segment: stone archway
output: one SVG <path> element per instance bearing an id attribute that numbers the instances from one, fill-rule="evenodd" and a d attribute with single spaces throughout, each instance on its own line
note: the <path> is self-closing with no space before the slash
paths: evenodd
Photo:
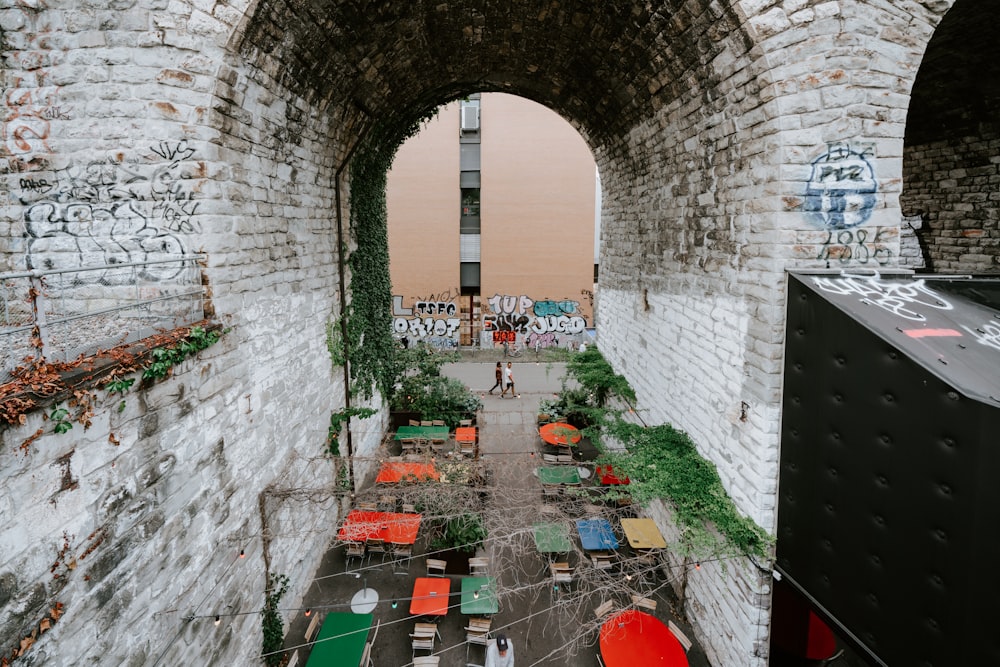
<path id="1" fill-rule="evenodd" d="M 92 508 L 82 516 L 59 504 L 48 522 L 24 521 L 33 544 L 59 543 L 65 526 L 102 526 L 115 550 L 97 553 L 102 568 L 66 591 L 66 625 L 99 623 L 103 631 L 154 606 L 184 605 L 167 626 L 146 619 L 133 634 L 84 649 L 131 661 L 252 660 L 255 649 L 212 640 L 212 628 L 183 622 L 183 614 L 211 618 L 200 581 L 209 579 L 231 599 L 260 599 L 260 571 L 241 572 L 232 552 L 262 553 L 258 500 L 262 487 L 326 485 L 332 474 L 306 465 L 298 451 L 321 450 L 332 412 L 347 401 L 343 374 L 326 366 L 325 326 L 339 317 L 346 279 L 339 270 L 352 199 L 345 172 L 360 150 L 392 150 L 413 123 L 441 103 L 470 91 L 508 91 L 544 104 L 571 122 L 592 147 L 604 180 L 600 349 L 636 388 L 648 423 L 672 422 L 692 435 L 743 512 L 773 530 L 786 267 L 891 268 L 898 262 L 900 164 L 905 113 L 916 64 L 950 3 L 785 2 L 689 0 L 603 4 L 536 0 L 381 3 L 262 0 L 210 3 L 121 0 L 108 10 L 25 0 L 4 13 L 4 181 L 10 200 L 0 220 L 1 253 L 10 269 L 23 266 L 30 207 L 107 196 L 122 204 L 156 201 L 132 177 L 159 184 L 165 172 L 196 208 L 190 225 L 151 205 L 144 224 L 114 228 L 141 241 L 161 218 L 178 245 L 205 252 L 217 313 L 235 330 L 220 356 L 171 380 L 198 389 L 196 403 L 164 386 L 150 401 L 125 413 L 127 466 L 89 465 L 75 506 Z M 688 603 L 714 663 L 740 665 L 765 663 L 769 572 L 744 563 L 723 574 L 708 567 L 687 588 Z M 284 507 L 285 526 L 270 525 L 271 558 L 276 571 L 311 572 L 298 555 L 319 553 L 321 517 Z M 26 599 L 52 563 L 42 546 L 18 548 L 9 568 L 28 573 L 11 599 Z M 14 513 L 48 496 L 26 484 Z M 39 459 L 17 474 L 52 477 L 47 462 Z M 56 233 L 80 238 L 79 220 L 59 220 Z M 7 438 L 15 447 L 42 423 L 40 418 Z M 40 442 L 64 456 L 69 441 L 47 436 Z M 361 452 L 378 441 L 373 429 L 355 443 Z M 155 572 L 146 566 L 165 551 L 174 557 Z M 168 451 L 171 461 L 150 474 L 144 462 L 162 460 Z M 151 602 L 166 590 L 170 605 Z M 113 572 L 126 586 L 103 582 Z M 188 481 L 207 470 L 202 486 Z"/>

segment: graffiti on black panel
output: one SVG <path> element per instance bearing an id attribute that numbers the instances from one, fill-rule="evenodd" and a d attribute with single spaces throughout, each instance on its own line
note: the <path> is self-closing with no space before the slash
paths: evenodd
<path id="1" fill-rule="evenodd" d="M 812 280 L 818 289 L 832 294 L 844 296 L 857 296 L 862 303 L 876 306 L 888 311 L 901 318 L 912 321 L 926 321 L 926 316 L 919 311 L 926 309 L 947 311 L 953 309 L 952 304 L 927 286 L 925 280 L 897 281 L 882 280 L 878 277 L 861 277 L 850 276 L 832 278 L 815 276 Z"/>
<path id="2" fill-rule="evenodd" d="M 986 322 L 981 326 L 974 329 L 964 326 L 963 327 L 969 334 L 973 336 L 978 343 L 1000 351 L 1000 325 L 990 322 Z"/>
<path id="3" fill-rule="evenodd" d="M 67 167 L 53 172 L 51 178 L 39 176 L 21 180 L 20 200 L 25 206 L 23 222 L 28 240 L 27 265 L 33 269 L 68 269 L 86 266 L 138 263 L 181 256 L 186 253 L 182 235 L 201 231 L 195 217 L 198 205 L 192 198 L 188 179 L 184 177 L 182 161 L 192 157 L 194 151 L 184 142 L 162 142 L 151 149 L 157 158 L 170 160 L 168 164 L 127 163 L 111 159 Z M 146 280 L 159 281 L 173 278 L 184 268 L 177 263 L 146 265 L 139 274 Z M 124 274 L 108 271 L 84 274 L 88 279 L 109 284 L 132 280 Z"/>

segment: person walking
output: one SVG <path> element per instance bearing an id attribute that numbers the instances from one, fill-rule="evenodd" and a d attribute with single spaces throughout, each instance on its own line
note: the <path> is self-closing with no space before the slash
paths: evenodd
<path id="1" fill-rule="evenodd" d="M 494 389 L 499 388 L 503 389 L 503 373 L 502 364 L 499 360 L 496 364 L 495 373 L 495 383 L 488 393 L 492 395 Z"/>
<path id="2" fill-rule="evenodd" d="M 510 390 L 513 399 L 516 397 L 514 379 L 512 368 L 512 363 L 508 361 L 505 372 L 506 383 L 501 393 L 501 397 L 504 397 L 507 391 Z"/>

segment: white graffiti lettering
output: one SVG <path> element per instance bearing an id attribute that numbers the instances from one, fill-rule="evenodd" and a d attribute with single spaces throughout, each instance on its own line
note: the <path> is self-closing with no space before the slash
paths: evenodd
<path id="1" fill-rule="evenodd" d="M 992 323 L 987 323 L 976 329 L 972 329 L 964 326 L 962 327 L 975 338 L 978 343 L 995 349 L 1000 351 L 1000 326 Z"/>
<path id="2" fill-rule="evenodd" d="M 393 320 L 393 331 L 399 335 L 407 335 L 419 339 L 425 338 L 430 336 L 451 338 L 455 338 L 461 323 L 460 318 L 437 319 L 430 317 L 421 318 L 417 317 L 410 318 L 398 317 Z"/>
<path id="3" fill-rule="evenodd" d="M 850 295 L 858 295 L 861 302 L 877 306 L 905 319 L 915 321 L 925 321 L 927 317 L 910 307 L 915 306 L 940 310 L 951 310 L 953 306 L 928 287 L 923 279 L 908 282 L 898 281 L 884 281 L 877 275 L 870 277 L 840 277 L 836 278 L 814 277 L 813 282 L 820 289 L 829 293 L 845 296 Z"/>
<path id="4" fill-rule="evenodd" d="M 564 315 L 556 316 L 551 315 L 544 317 L 538 317 L 530 328 L 534 332 L 540 334 L 551 332 L 574 334 L 583 332 L 586 326 L 584 318 L 577 316 L 572 317 Z"/>
<path id="5" fill-rule="evenodd" d="M 497 294 L 487 300 L 493 312 L 498 315 L 505 314 L 509 315 L 514 314 L 522 315 L 530 311 L 534 301 L 525 295 L 516 296 L 510 295 L 501 295 Z"/>

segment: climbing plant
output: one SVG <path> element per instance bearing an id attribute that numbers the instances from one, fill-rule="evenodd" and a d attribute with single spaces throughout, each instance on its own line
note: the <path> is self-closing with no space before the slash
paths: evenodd
<path id="1" fill-rule="evenodd" d="M 422 123 L 434 115 L 437 110 L 432 110 L 402 128 L 382 123 L 372 129 L 350 164 L 350 231 L 356 245 L 347 262 L 351 270 L 350 301 L 345 309 L 347 338 L 344 343 L 355 393 L 363 398 L 370 398 L 376 388 L 386 399 L 393 395 L 396 363 L 395 356 L 398 348 L 392 335 L 392 294 L 389 270 L 386 194 L 387 174 L 398 147 L 420 129 Z"/>
<path id="2" fill-rule="evenodd" d="M 546 402 L 541 406 L 564 418 L 575 416 L 584 421 L 585 431 L 602 452 L 602 459 L 615 467 L 616 473 L 631 478 L 628 494 L 639 503 L 661 498 L 669 503 L 686 542 L 686 548 L 694 555 L 716 554 L 729 551 L 767 559 L 773 539 L 760 526 L 739 512 L 725 490 L 714 465 L 699 454 L 694 443 L 687 434 L 668 425 L 646 426 L 624 421 L 622 411 L 610 408 L 608 404 L 616 398 L 631 404 L 635 402 L 635 393 L 624 377 L 615 373 L 596 347 L 574 356 L 567 366 L 568 373 L 579 383 L 579 388 L 564 389 L 557 400 Z M 603 443 L 608 439 L 624 446 L 624 450 L 609 450 Z"/>
<path id="3" fill-rule="evenodd" d="M 275 667 L 281 663 L 283 659 L 282 649 L 284 641 L 284 632 L 283 621 L 279 609 L 281 599 L 287 591 L 289 583 L 287 575 L 271 573 L 268 589 L 265 593 L 265 600 L 262 612 L 262 626 L 263 636 L 262 651 L 264 662 L 270 667 Z"/>

